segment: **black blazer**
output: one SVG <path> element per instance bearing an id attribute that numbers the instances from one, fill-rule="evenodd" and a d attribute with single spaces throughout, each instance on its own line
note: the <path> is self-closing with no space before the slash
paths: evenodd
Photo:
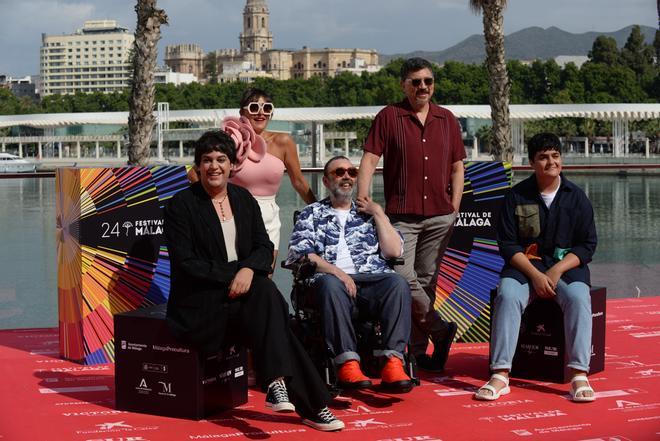
<path id="1" fill-rule="evenodd" d="M 171 265 L 171 284 L 167 312 L 167 318 L 170 329 L 176 337 L 199 348 L 205 352 L 216 352 L 221 348 L 229 316 L 229 306 L 233 301 L 228 298 L 228 286 L 239 269 L 246 267 L 253 269 L 256 277 L 266 277 L 271 269 L 274 248 L 268 237 L 257 202 L 247 190 L 228 183 L 228 198 L 232 208 L 236 227 L 238 261 L 228 262 L 221 224 L 210 198 L 199 182 L 173 196 L 165 208 L 164 231 L 168 247 Z"/>

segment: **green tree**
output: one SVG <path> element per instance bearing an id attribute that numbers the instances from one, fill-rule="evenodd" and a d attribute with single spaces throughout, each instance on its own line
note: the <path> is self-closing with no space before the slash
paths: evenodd
<path id="1" fill-rule="evenodd" d="M 644 37 L 639 26 L 635 25 L 632 29 L 630 34 L 621 52 L 621 59 L 624 65 L 632 69 L 640 80 L 648 76 L 653 69 L 653 60 L 654 50 L 652 46 L 646 44 Z"/>
<path id="2" fill-rule="evenodd" d="M 611 65 L 619 64 L 619 56 L 620 56 L 617 44 L 615 38 L 603 36 L 598 36 L 594 42 L 591 50 L 588 54 L 589 60 L 594 63 L 601 63 Z"/>
<path id="3" fill-rule="evenodd" d="M 218 66 L 216 52 L 212 51 L 207 54 L 204 59 L 204 74 L 206 78 L 210 84 L 216 84 L 218 81 Z"/>
<path id="4" fill-rule="evenodd" d="M 485 42 L 486 58 L 489 86 L 489 101 L 491 109 L 492 128 L 493 134 L 492 153 L 495 159 L 502 159 L 506 161 L 513 161 L 513 150 L 510 140 L 509 102 L 510 84 L 506 67 L 504 44 L 503 11 L 507 4 L 507 0 L 469 0 L 469 5 L 473 11 L 482 13 Z"/>
<path id="5" fill-rule="evenodd" d="M 135 8 L 137 15 L 137 24 L 135 34 L 133 65 L 133 72 L 131 84 L 131 94 L 129 102 L 129 110 L 128 125 L 129 135 L 128 162 L 132 165 L 147 166 L 149 158 L 151 138 L 154 122 L 153 110 L 155 93 L 154 76 L 157 54 L 157 43 L 160 38 L 160 26 L 167 23 L 167 16 L 163 10 L 156 7 L 156 0 L 138 0 Z"/>

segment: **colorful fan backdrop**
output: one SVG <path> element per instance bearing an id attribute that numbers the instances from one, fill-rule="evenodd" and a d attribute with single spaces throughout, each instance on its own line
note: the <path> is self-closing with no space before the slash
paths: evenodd
<path id="1" fill-rule="evenodd" d="M 60 353 L 62 357 L 86 364 L 112 362 L 114 358 L 113 327 L 113 314 L 165 302 L 169 293 L 169 259 L 164 243 L 162 209 L 165 201 L 178 191 L 188 186 L 185 166 L 63 169 L 58 169 L 56 175 L 58 254 L 58 292 Z"/>
<path id="2" fill-rule="evenodd" d="M 489 297 L 490 290 L 496 287 L 503 262 L 499 254 L 496 239 L 495 226 L 502 198 L 511 185 L 512 176 L 510 163 L 500 162 L 467 162 L 465 172 L 465 187 L 459 215 L 449 244 L 440 266 L 436 290 L 435 307 L 444 318 L 458 323 L 458 341 L 469 342 L 489 341 L 490 312 Z"/>

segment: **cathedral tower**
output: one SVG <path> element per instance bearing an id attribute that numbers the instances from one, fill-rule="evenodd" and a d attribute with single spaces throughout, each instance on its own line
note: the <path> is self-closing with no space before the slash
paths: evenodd
<path id="1" fill-rule="evenodd" d="M 269 11 L 265 0 L 247 0 L 243 15 L 243 31 L 239 37 L 241 53 L 246 55 L 252 52 L 260 53 L 272 49 L 272 34 L 269 29 Z"/>

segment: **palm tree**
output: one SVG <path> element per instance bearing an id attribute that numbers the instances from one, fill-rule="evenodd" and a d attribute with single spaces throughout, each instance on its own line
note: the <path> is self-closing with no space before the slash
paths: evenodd
<path id="1" fill-rule="evenodd" d="M 469 0 L 469 6 L 476 13 L 482 13 L 485 40 L 486 62 L 489 78 L 489 100 L 491 108 L 492 130 L 492 148 L 491 152 L 496 160 L 513 161 L 513 150 L 510 139 L 509 102 L 510 84 L 506 67 L 504 44 L 503 17 L 503 11 L 506 6 L 507 0 Z"/>
<path id="2" fill-rule="evenodd" d="M 148 164 L 150 153 L 150 144 L 154 123 L 153 108 L 155 91 L 154 76 L 157 59 L 157 43 L 160 38 L 160 26 L 167 23 L 167 16 L 163 10 L 156 7 L 156 0 L 138 0 L 135 8 L 137 15 L 137 23 L 132 58 L 133 74 L 131 82 L 131 95 L 129 99 L 129 108 L 128 129 L 129 133 L 128 164 L 144 166 Z"/>

